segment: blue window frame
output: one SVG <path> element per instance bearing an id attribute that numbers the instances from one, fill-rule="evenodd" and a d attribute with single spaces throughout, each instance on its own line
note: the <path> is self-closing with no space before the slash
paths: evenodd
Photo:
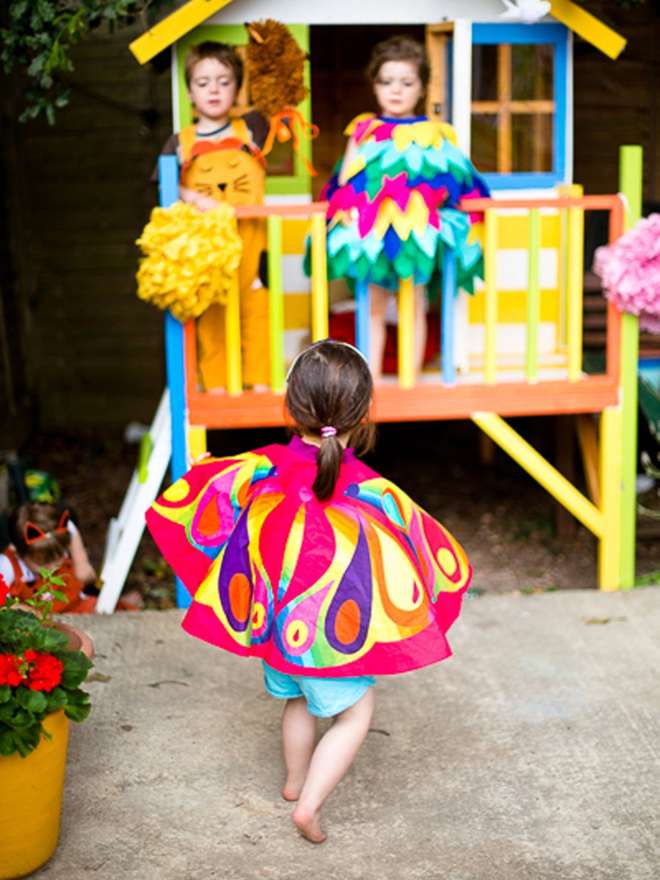
<path id="1" fill-rule="evenodd" d="M 554 48 L 553 79 L 553 97 L 555 108 L 552 124 L 552 170 L 545 172 L 517 172 L 505 173 L 487 172 L 482 175 L 492 189 L 512 189 L 536 187 L 548 187 L 566 182 L 567 142 L 567 96 L 568 30 L 565 26 L 557 24 L 474 24 L 472 28 L 472 45 L 528 45 L 551 44 Z"/>

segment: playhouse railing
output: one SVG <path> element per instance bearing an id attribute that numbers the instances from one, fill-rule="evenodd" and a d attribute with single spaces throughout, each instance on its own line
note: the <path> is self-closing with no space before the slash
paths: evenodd
<path id="1" fill-rule="evenodd" d="M 616 239 L 623 229 L 623 207 L 619 196 L 590 196 L 577 198 L 496 200 L 469 200 L 464 209 L 483 212 L 485 229 L 484 351 L 482 376 L 462 384 L 454 363 L 456 288 L 456 270 L 452 256 L 446 255 L 441 304 L 440 370 L 417 381 L 414 370 L 414 288 L 411 280 L 402 281 L 399 293 L 398 358 L 398 382 L 382 384 L 378 396 L 378 417 L 384 420 L 469 417 L 473 411 L 487 410 L 509 415 L 573 412 L 598 412 L 617 401 L 620 365 L 620 313 L 609 304 L 607 315 L 607 353 L 605 374 L 585 375 L 582 370 L 582 298 L 584 211 L 609 211 L 611 240 Z M 284 321 L 284 296 L 282 269 L 282 224 L 290 218 L 310 219 L 312 262 L 310 338 L 314 341 L 328 336 L 328 294 L 325 241 L 325 203 L 237 207 L 238 218 L 266 218 L 268 226 L 270 328 L 271 394 L 255 394 L 242 391 L 239 294 L 237 285 L 228 298 L 226 327 L 227 387 L 224 395 L 199 390 L 195 325 L 191 320 L 184 328 L 185 399 L 191 423 L 209 427 L 254 426 L 281 423 L 282 414 L 280 396 L 285 386 Z M 498 228 L 504 216 L 514 211 L 527 213 L 528 238 L 520 244 L 528 250 L 528 287 L 526 295 L 526 350 L 524 358 L 524 379 L 503 381 L 498 370 Z M 565 378 L 543 378 L 538 347 L 541 294 L 539 275 L 542 212 L 557 212 L 563 233 L 558 255 L 564 329 L 560 347 L 566 367 Z M 369 302 L 367 286 L 358 284 L 356 308 L 356 337 L 358 347 L 369 356 Z"/>

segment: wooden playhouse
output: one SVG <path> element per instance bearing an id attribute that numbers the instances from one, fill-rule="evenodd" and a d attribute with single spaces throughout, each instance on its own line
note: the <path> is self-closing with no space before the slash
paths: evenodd
<path id="1" fill-rule="evenodd" d="M 526 24 L 530 3 L 521 9 L 501 0 L 415 0 L 411 3 L 336 0 L 330 5 L 293 0 L 190 0 L 130 46 L 140 64 L 171 52 L 173 117 L 176 131 L 193 120 L 181 66 L 188 47 L 208 39 L 246 46 L 246 22 L 273 17 L 285 23 L 309 57 L 306 75 L 311 94 L 299 109 L 322 129 L 317 142 L 302 141 L 301 152 L 311 158 L 323 183 L 344 147 L 343 127 L 356 113 L 374 108 L 362 72 L 374 42 L 404 30 L 427 43 L 432 69 L 426 115 L 453 123 L 462 148 L 488 180 L 494 198 L 471 204 L 485 213 L 485 280 L 473 297 L 456 290 L 451 259 L 446 262 L 440 308 L 441 341 L 439 358 L 415 381 L 412 354 L 412 283 L 403 281 L 398 298 L 398 374 L 377 389 L 376 420 L 471 419 L 599 538 L 599 587 L 610 590 L 631 587 L 634 582 L 637 320 L 608 306 L 605 366 L 598 374 L 583 372 L 583 263 L 585 222 L 593 211 L 607 212 L 610 240 L 614 240 L 640 211 L 641 150 L 630 147 L 624 155 L 622 189 L 627 193 L 629 210 L 618 195 L 584 197 L 572 179 L 572 46 L 575 33 L 615 59 L 626 41 L 570 0 L 531 3 L 541 20 Z M 242 390 L 237 296 L 227 304 L 227 392 L 206 394 L 198 387 L 194 322 L 183 325 L 166 312 L 167 369 L 172 423 L 172 467 L 175 478 L 206 448 L 206 429 L 280 425 L 283 421 L 282 396 L 287 365 L 304 344 L 328 336 L 328 313 L 340 294 L 328 288 L 325 270 L 325 205 L 314 200 L 320 190 L 288 143 L 280 144 L 269 158 L 266 205 L 237 208 L 238 215 L 268 217 L 271 377 L 268 393 Z M 510 416 L 575 414 L 590 496 L 585 497 L 504 420 Z M 177 197 L 177 169 L 174 157 L 161 157 L 161 205 L 170 205 Z M 356 312 L 357 343 L 368 351 L 367 303 L 358 289 Z M 311 232 L 314 273 L 310 281 L 302 270 L 304 241 Z M 248 82 L 239 95 L 240 110 L 250 106 Z"/>

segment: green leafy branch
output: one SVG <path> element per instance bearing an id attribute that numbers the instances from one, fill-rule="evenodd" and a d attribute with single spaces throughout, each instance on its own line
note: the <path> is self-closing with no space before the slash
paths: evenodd
<path id="1" fill-rule="evenodd" d="M 106 24 L 110 32 L 133 23 L 140 17 L 146 22 L 146 13 L 170 4 L 174 0 L 14 0 L 5 8 L 0 35 L 0 60 L 6 74 L 17 68 L 27 77 L 26 107 L 20 118 L 24 122 L 43 113 L 52 125 L 55 120 L 55 112 L 68 104 L 71 89 L 61 76 L 74 70 L 69 52 L 92 31 Z"/>

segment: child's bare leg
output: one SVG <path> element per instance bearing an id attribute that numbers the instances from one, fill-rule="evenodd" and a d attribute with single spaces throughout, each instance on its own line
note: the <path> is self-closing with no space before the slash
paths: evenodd
<path id="1" fill-rule="evenodd" d="M 284 799 L 292 801 L 297 800 L 301 792 L 308 770 L 316 742 L 316 718 L 308 711 L 306 698 L 302 697 L 287 700 L 282 719 L 282 737 L 284 757 L 287 770 L 287 779 L 282 792 Z"/>
<path id="2" fill-rule="evenodd" d="M 415 285 L 415 313 L 414 324 L 415 366 L 416 376 L 421 373 L 423 367 L 427 336 L 427 320 L 425 311 L 426 289 L 424 285 Z"/>
<path id="3" fill-rule="evenodd" d="M 355 704 L 338 715 L 332 725 L 319 742 L 314 751 L 298 804 L 293 812 L 292 817 L 300 833 L 313 842 L 321 843 L 326 837 L 321 828 L 321 808 L 326 799 L 346 773 L 360 748 L 368 732 L 374 709 L 374 699 L 373 688 L 369 687 L 363 697 Z"/>
<path id="4" fill-rule="evenodd" d="M 370 285 L 369 289 L 370 297 L 370 354 L 369 361 L 374 382 L 380 380 L 382 376 L 383 363 L 386 341 L 386 326 L 385 322 L 389 293 L 386 289 L 375 285 Z"/>

